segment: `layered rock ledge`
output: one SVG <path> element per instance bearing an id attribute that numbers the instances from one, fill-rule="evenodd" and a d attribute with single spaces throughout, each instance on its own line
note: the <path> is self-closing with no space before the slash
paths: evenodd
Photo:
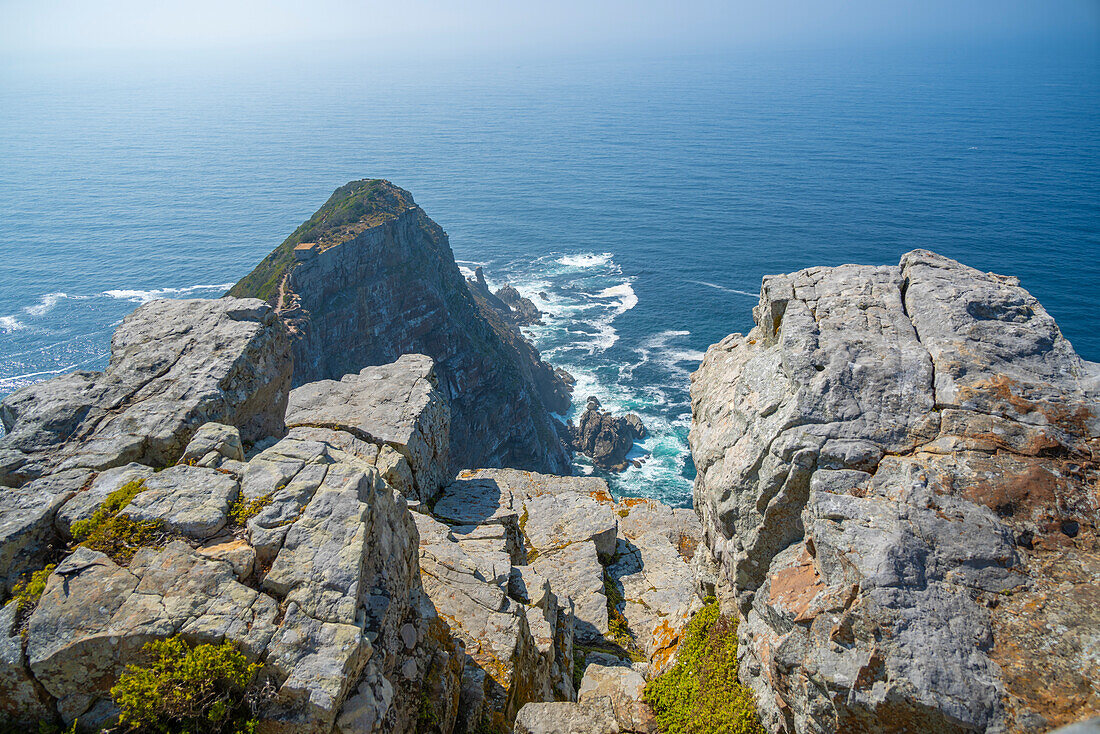
<path id="1" fill-rule="evenodd" d="M 1096 650 L 1100 648 L 1100 547 L 1097 537 L 1100 437 L 1099 367 L 1080 359 L 1048 313 L 1014 278 L 983 273 L 928 251 L 906 253 L 898 266 L 816 268 L 764 279 L 751 333 L 732 335 L 710 348 L 692 380 L 691 448 L 698 472 L 694 497 L 708 543 L 732 584 L 740 612 L 741 678 L 753 686 L 765 725 L 772 731 L 1041 731 L 1100 712 Z"/>

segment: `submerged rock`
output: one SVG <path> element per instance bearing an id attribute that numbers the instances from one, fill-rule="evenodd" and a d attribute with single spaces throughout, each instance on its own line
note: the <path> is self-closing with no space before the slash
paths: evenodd
<path id="1" fill-rule="evenodd" d="M 740 609 L 741 679 L 751 685 L 767 728 L 786 731 L 1041 731 L 1100 710 L 1092 687 L 1096 667 L 1074 652 L 1100 645 L 1096 582 L 1100 551 L 1096 533 L 1100 417 L 1095 366 L 1080 360 L 1043 307 L 1012 278 L 983 273 L 919 249 L 893 267 L 840 266 L 765 278 L 751 333 L 731 335 L 712 347 L 692 380 L 691 450 L 697 467 L 695 508 Z"/>

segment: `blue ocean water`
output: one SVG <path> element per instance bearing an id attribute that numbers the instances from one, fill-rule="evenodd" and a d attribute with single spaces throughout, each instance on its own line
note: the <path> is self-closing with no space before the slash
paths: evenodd
<path id="1" fill-rule="evenodd" d="M 892 263 L 914 246 L 931 248 L 982 269 L 1014 274 L 1042 301 L 1083 356 L 1100 361 L 1100 286 L 1100 51 L 1096 48 L 1003 48 L 764 52 L 673 58 L 605 58 L 437 62 L 317 53 L 307 59 L 161 58 L 0 63 L 0 394 L 69 369 L 103 367 L 112 330 L 136 304 L 153 297 L 215 296 L 245 274 L 344 181 L 383 176 L 406 188 L 448 234 L 461 266 L 485 265 L 492 283 L 512 282 L 548 312 L 547 322 L 530 333 L 546 356 L 578 376 L 577 402 L 594 393 L 607 407 L 640 412 L 652 433 L 636 452 L 646 463 L 612 479 L 616 492 L 690 503 L 688 378 L 707 346 L 731 332 L 748 330 L 761 276 L 819 264 Z"/>

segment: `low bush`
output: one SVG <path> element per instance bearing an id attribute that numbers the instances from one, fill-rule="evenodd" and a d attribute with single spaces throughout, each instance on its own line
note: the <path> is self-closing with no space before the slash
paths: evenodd
<path id="1" fill-rule="evenodd" d="M 28 616 L 37 605 L 45 589 L 48 578 L 57 564 L 51 564 L 40 570 L 32 573 L 29 578 L 16 583 L 13 588 L 12 598 L 17 602 L 16 614 L 20 616 Z"/>
<path id="2" fill-rule="evenodd" d="M 269 493 L 250 501 L 242 496 L 230 506 L 228 514 L 229 524 L 237 526 L 244 527 L 248 521 L 271 503 L 273 499 L 273 493 Z"/>
<path id="3" fill-rule="evenodd" d="M 676 663 L 666 672 L 649 682 L 645 689 L 645 700 L 653 709 L 660 731 L 666 734 L 763 734 L 750 691 L 741 684 L 737 676 L 737 620 L 719 614 L 718 602 L 711 601 L 690 620 L 681 641 Z"/>
<path id="4" fill-rule="evenodd" d="M 249 662 L 233 643 L 227 641 L 219 645 L 203 644 L 192 647 L 178 636 L 148 643 L 142 650 L 151 658 L 145 666 L 130 665 L 111 690 L 111 695 L 120 712 L 119 729 L 125 732 L 156 732 L 162 734 L 249 734 L 255 731 L 257 720 L 250 701 L 250 687 L 263 665 Z"/>
<path id="5" fill-rule="evenodd" d="M 140 547 L 160 547 L 167 540 L 162 521 L 136 521 L 121 512 L 137 494 L 145 490 L 145 480 L 136 480 L 126 484 L 108 495 L 104 502 L 89 519 L 73 522 L 70 531 L 76 544 L 104 553 L 121 565 L 127 564 Z"/>

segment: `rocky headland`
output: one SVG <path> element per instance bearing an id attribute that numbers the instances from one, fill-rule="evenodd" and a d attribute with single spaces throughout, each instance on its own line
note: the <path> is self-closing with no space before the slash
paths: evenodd
<path id="1" fill-rule="evenodd" d="M 446 397 L 455 419 L 452 435 L 454 470 L 476 467 L 513 467 L 568 474 L 571 460 L 548 413 L 565 411 L 569 404 L 569 389 L 494 305 L 478 302 L 455 263 L 445 231 L 416 205 L 410 193 L 386 181 L 371 179 L 351 182 L 335 191 L 328 201 L 228 293 L 234 297 L 257 297 L 270 302 L 289 328 L 294 360 L 293 382 L 295 386 L 322 379 L 337 380 L 364 367 L 390 363 L 404 354 L 421 353 L 434 359 L 441 393 Z"/>
<path id="2" fill-rule="evenodd" d="M 1100 368 L 1079 358 L 1040 304 L 1012 278 L 982 273 L 927 251 L 911 251 L 898 266 L 818 268 L 764 279 L 753 331 L 714 344 L 692 379 L 692 451 L 698 469 L 694 511 L 639 498 L 614 498 L 600 477 L 570 477 L 564 437 L 615 469 L 645 427 L 589 404 L 573 436 L 560 436 L 550 414 L 569 402 L 569 378 L 542 361 L 517 328 L 532 316 L 508 291 L 461 278 L 443 233 L 403 191 L 384 181 L 349 183 L 243 281 L 222 300 L 154 301 L 137 309 L 116 331 L 107 369 L 66 375 L 17 391 L 0 409 L 0 724 L 58 730 L 162 730 L 132 718 L 190 690 L 144 678 L 167 651 L 235 657 L 245 674 L 203 716 L 203 731 L 581 734 L 589 732 L 656 734 L 674 714 L 707 732 L 1041 732 L 1100 713 L 1100 543 Z M 190 669 L 175 659 L 160 674 Z"/>

